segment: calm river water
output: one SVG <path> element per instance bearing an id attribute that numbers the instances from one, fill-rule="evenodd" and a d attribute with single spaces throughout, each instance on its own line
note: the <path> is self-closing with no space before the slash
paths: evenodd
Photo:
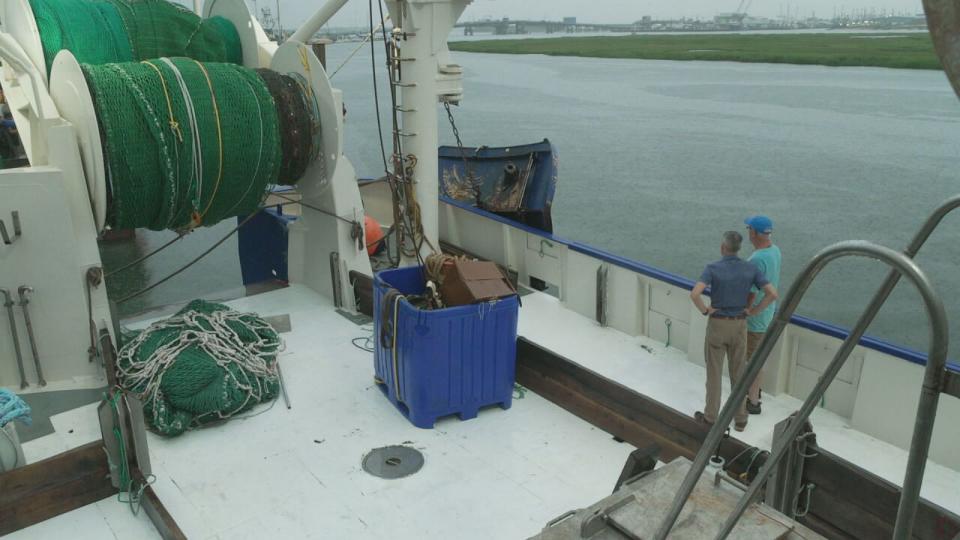
<path id="1" fill-rule="evenodd" d="M 560 152 L 560 180 L 553 208 L 557 233 L 694 279 L 718 253 L 720 233 L 729 229 L 743 230 L 744 216 L 764 212 L 775 220 L 775 240 L 784 253 L 783 289 L 816 251 L 838 240 L 865 239 L 902 249 L 929 211 L 943 199 L 960 191 L 957 173 L 960 160 L 960 105 L 941 72 L 861 68 L 488 55 L 456 53 L 455 58 L 466 69 L 464 104 L 454 112 L 465 144 L 494 146 L 527 143 L 549 138 Z M 333 78 L 333 86 L 343 89 L 347 105 L 346 152 L 362 177 L 382 174 L 374 112 L 369 49 L 364 49 Z M 846 326 L 851 325 L 885 274 L 877 265 L 864 261 L 844 261 L 826 270 L 800 307 L 803 314 Z M 202 263 L 124 310 L 130 312 L 155 304 L 230 289 L 240 283 L 235 241 L 230 241 Z M 960 219 L 951 216 L 918 258 L 944 297 L 958 336 L 960 277 L 958 270 Z M 918 296 L 902 283 L 869 332 L 915 348 L 925 348 L 928 332 Z M 224 224 L 182 241 L 175 254 L 149 265 L 120 286 L 129 289 L 162 276 L 196 254 L 233 226 Z M 135 251 L 129 244 L 107 247 L 107 265 L 164 242 L 168 234 L 140 234 Z M 328 64 L 333 71 L 358 44 L 338 44 L 328 50 Z M 386 122 L 389 99 L 381 76 L 381 107 Z M 453 142 L 445 117 L 440 127 L 442 143 Z M 377 44 L 378 68 L 382 62 L 382 45 Z"/>

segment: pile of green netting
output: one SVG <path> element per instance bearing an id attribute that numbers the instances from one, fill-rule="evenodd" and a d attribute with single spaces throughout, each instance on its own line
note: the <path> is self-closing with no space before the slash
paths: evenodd
<path id="1" fill-rule="evenodd" d="M 48 74 L 56 54 L 61 50 L 70 50 L 80 63 L 99 64 L 135 61 L 164 57 L 188 57 L 207 62 L 219 62 L 242 63 L 242 51 L 239 34 L 231 22 L 221 17 L 202 18 L 180 5 L 163 0 L 29 0 L 40 35 Z"/>
<path id="2" fill-rule="evenodd" d="M 120 386 L 136 395 L 143 401 L 145 418 L 151 429 L 162 435 L 175 436 L 189 429 L 213 422 L 219 422 L 251 409 L 256 404 L 276 399 L 280 387 L 276 357 L 283 347 L 277 332 L 265 321 L 254 314 L 237 312 L 223 305 L 199 300 L 195 300 L 171 318 L 155 323 L 135 336 L 119 351 L 117 367 Z"/>
<path id="3" fill-rule="evenodd" d="M 280 127 L 275 102 L 266 84 L 253 70 L 227 63 L 202 63 L 186 58 L 162 58 L 145 62 L 82 66 L 100 123 L 108 181 L 108 201 L 107 224 L 116 229 L 148 228 L 153 230 L 184 229 L 215 224 L 227 218 L 252 214 L 258 209 L 269 185 L 277 182 L 281 161 Z"/>

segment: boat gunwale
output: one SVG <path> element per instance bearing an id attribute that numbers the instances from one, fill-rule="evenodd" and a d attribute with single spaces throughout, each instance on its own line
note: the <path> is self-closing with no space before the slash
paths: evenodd
<path id="1" fill-rule="evenodd" d="M 572 241 L 509 219 L 462 202 L 440 195 L 440 201 L 444 203 L 519 229 L 525 232 L 565 246 L 574 251 L 690 291 L 696 285 L 693 280 L 586 244 L 578 241 Z M 864 335 L 859 341 L 858 345 L 925 367 L 929 359 L 925 353 L 869 335 Z M 824 335 L 843 340 L 849 335 L 849 330 L 837 325 L 801 315 L 793 315 L 790 320 L 790 324 Z M 960 377 L 960 363 L 949 358 L 945 369 Z"/>

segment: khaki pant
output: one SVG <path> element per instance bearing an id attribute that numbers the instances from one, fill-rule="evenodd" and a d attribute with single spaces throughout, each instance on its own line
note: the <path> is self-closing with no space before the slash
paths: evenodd
<path id="1" fill-rule="evenodd" d="M 708 321 L 705 342 L 705 360 L 707 373 L 706 386 L 706 403 L 704 411 L 704 416 L 708 422 L 715 422 L 719 412 L 721 400 L 722 380 L 722 370 L 725 356 L 727 357 L 731 388 L 738 381 L 743 370 L 746 351 L 746 319 L 720 319 L 712 317 Z M 736 423 L 745 423 L 748 417 L 744 400 L 739 405 L 735 418 Z"/>
<path id="2" fill-rule="evenodd" d="M 746 370 L 747 365 L 765 335 L 763 332 L 753 332 L 747 331 L 747 337 L 746 354 L 744 364 L 744 370 Z M 752 403 L 760 403 L 760 395 L 761 383 L 763 379 L 764 370 L 762 368 L 752 383 L 749 389 L 748 397 Z"/>

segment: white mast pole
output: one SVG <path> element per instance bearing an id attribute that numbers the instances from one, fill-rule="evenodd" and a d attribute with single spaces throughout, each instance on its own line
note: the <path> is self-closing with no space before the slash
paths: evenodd
<path id="1" fill-rule="evenodd" d="M 325 24 L 346 4 L 348 0 L 328 0 L 326 4 L 323 6 L 292 35 L 289 39 L 302 43 L 307 44 L 316 32 Z M 279 16 L 279 7 L 278 9 L 278 18 Z"/>
<path id="2" fill-rule="evenodd" d="M 399 109 L 401 113 L 400 137 L 404 155 L 416 157 L 412 179 L 420 209 L 423 232 L 430 244 L 439 250 L 439 235 L 438 114 L 439 101 L 458 103 L 462 96 L 462 68 L 450 62 L 446 38 L 471 0 L 415 0 L 387 1 L 392 21 L 399 21 L 400 27 L 395 31 L 399 46 L 400 92 Z M 425 241 L 420 252 L 424 258 L 432 252 L 429 244 Z M 404 264 L 415 264 L 414 260 L 405 260 Z"/>

